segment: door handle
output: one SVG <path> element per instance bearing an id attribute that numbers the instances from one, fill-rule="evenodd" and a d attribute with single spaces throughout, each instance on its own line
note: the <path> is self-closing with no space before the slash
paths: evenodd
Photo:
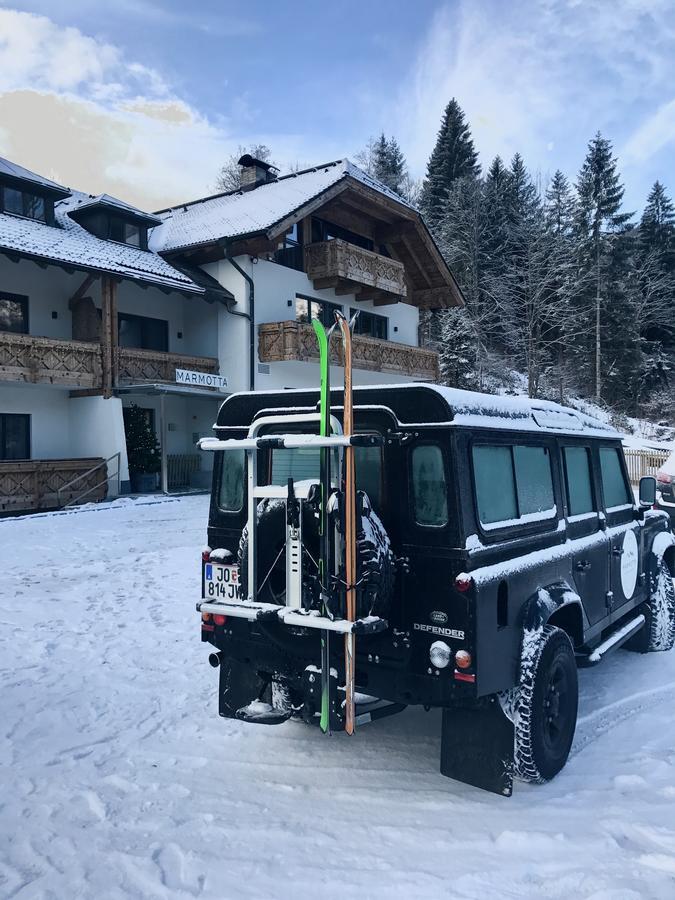
<path id="1" fill-rule="evenodd" d="M 614 547 L 612 550 L 613 555 L 619 557 L 623 555 L 624 551 L 625 550 L 621 547 Z"/>
<path id="2" fill-rule="evenodd" d="M 577 571 L 582 572 L 588 571 L 591 567 L 591 563 L 586 560 L 581 560 L 576 563 L 575 567 Z"/>

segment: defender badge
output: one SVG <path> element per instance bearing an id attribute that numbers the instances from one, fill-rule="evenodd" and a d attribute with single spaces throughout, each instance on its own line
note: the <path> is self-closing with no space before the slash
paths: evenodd
<path id="1" fill-rule="evenodd" d="M 448 615 L 444 612 L 435 610 L 430 613 L 430 620 L 434 623 L 438 625 L 442 625 L 446 624 L 448 620 Z"/>

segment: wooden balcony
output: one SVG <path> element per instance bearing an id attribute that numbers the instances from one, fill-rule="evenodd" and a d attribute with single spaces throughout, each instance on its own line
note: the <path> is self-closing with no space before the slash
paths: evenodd
<path id="1" fill-rule="evenodd" d="M 120 385 L 147 382 L 151 383 L 162 382 L 175 383 L 175 369 L 183 369 L 201 372 L 208 374 L 218 374 L 219 366 L 217 358 L 193 356 L 132 348 L 118 348 L 118 380 Z"/>
<path id="2" fill-rule="evenodd" d="M 439 377 L 438 354 L 434 351 L 404 344 L 361 336 L 353 336 L 353 366 L 357 369 L 396 374 L 415 378 L 424 381 L 437 382 Z M 314 331 L 311 325 L 292 321 L 263 324 L 259 326 L 259 355 L 261 362 L 304 361 L 319 359 L 319 352 Z M 335 332 L 331 344 L 331 362 L 337 365 L 343 365 L 342 344 Z"/>
<path id="3" fill-rule="evenodd" d="M 313 282 L 316 289 L 334 288 L 338 294 L 355 294 L 358 299 L 385 299 L 390 296 L 391 301 L 396 302 L 395 298 L 405 297 L 407 293 L 404 265 L 396 260 L 359 247 L 340 239 L 317 243 L 305 246 L 305 263 L 306 273 Z"/>
<path id="4" fill-rule="evenodd" d="M 103 464 L 104 460 L 95 458 L 32 460 L 0 461 L 0 513 L 52 509 L 65 504 L 91 489 L 86 498 L 88 503 L 104 499 L 107 494 L 107 480 L 101 469 L 91 472 L 97 465 Z M 64 491 L 61 489 L 75 479 L 75 483 Z"/>
<path id="5" fill-rule="evenodd" d="M 57 339 L 5 332 L 0 332 L 0 381 L 51 384 L 88 389 L 98 387 L 101 382 L 101 358 L 99 343 Z"/>

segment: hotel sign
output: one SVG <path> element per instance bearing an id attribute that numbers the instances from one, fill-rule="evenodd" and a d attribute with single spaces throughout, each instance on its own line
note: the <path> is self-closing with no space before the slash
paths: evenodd
<path id="1" fill-rule="evenodd" d="M 175 369 L 175 379 L 177 384 L 187 385 L 197 387 L 209 387 L 216 388 L 221 391 L 225 391 L 228 386 L 227 380 L 224 376 L 196 371 L 180 369 Z"/>

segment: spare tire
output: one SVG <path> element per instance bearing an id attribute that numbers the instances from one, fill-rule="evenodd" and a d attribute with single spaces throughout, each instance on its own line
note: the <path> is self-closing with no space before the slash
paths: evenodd
<path id="1" fill-rule="evenodd" d="M 262 499 L 257 508 L 257 548 L 258 564 L 257 569 L 258 601 L 282 605 L 286 603 L 286 562 L 283 550 L 286 538 L 286 504 L 283 499 Z M 307 505 L 303 504 L 303 544 L 314 560 L 318 559 L 319 545 L 318 522 L 313 512 Z M 248 593 L 248 551 L 249 545 L 247 524 L 243 530 L 239 544 L 238 559 L 242 589 L 245 597 Z M 309 582 L 306 589 L 310 589 Z"/>
<path id="2" fill-rule="evenodd" d="M 361 493 L 359 506 L 364 510 L 357 525 L 357 619 L 370 615 L 387 616 L 393 595 L 395 579 L 395 560 L 387 533 L 380 519 L 372 509 L 366 495 Z M 286 503 L 280 499 L 264 499 L 257 506 L 258 601 L 282 605 L 286 603 L 286 568 L 284 548 L 286 533 Z M 311 606 L 317 608 L 319 603 L 318 586 L 313 563 L 319 559 L 319 543 L 318 520 L 311 507 L 303 503 L 303 545 L 306 551 L 303 569 L 306 575 L 303 591 L 311 596 Z M 245 526 L 240 540 L 238 558 L 242 588 L 245 596 L 248 592 L 248 526 Z M 344 588 L 333 610 L 336 616 L 346 616 Z M 344 570 L 340 569 L 339 578 L 344 586 Z"/>

